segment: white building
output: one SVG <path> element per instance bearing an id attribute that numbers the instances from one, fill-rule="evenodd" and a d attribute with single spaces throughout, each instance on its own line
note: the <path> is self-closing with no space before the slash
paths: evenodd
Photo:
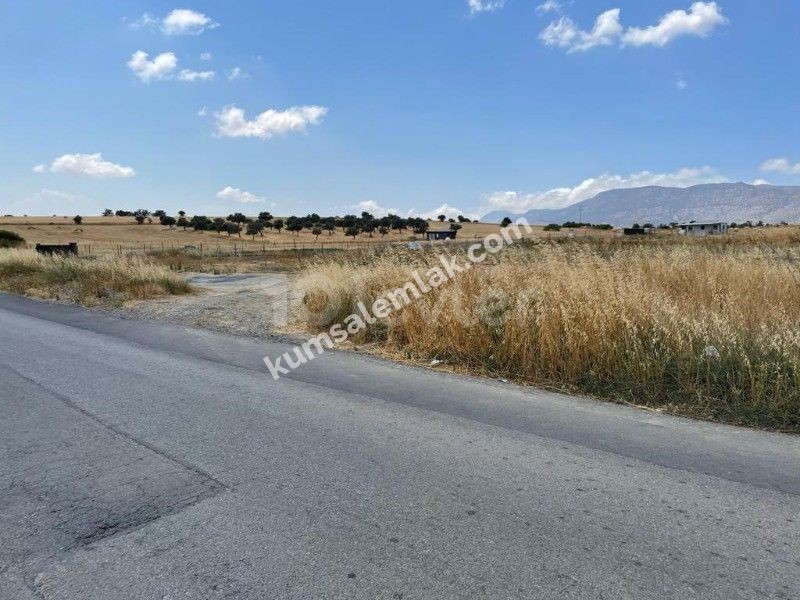
<path id="1" fill-rule="evenodd" d="M 728 224 L 723 222 L 705 222 L 703 223 L 695 222 L 680 225 L 680 228 L 684 235 L 697 236 L 720 235 L 727 233 L 728 228 Z"/>

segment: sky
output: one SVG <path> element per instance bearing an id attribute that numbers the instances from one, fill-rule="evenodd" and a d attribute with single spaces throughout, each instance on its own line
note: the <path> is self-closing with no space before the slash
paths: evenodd
<path id="1" fill-rule="evenodd" d="M 800 186 L 800 84 L 793 66 L 800 51 L 800 3 L 795 0 L 718 0 L 601 0 L 260 0 L 171 2 L 6 0 L 0 6 L 0 182 L 0 214 L 97 214 L 104 209 L 159 209 L 209 215 L 268 210 L 274 214 L 345 214 L 368 210 L 376 214 L 479 216 L 498 209 L 562 208 L 611 188 L 732 181 Z"/>

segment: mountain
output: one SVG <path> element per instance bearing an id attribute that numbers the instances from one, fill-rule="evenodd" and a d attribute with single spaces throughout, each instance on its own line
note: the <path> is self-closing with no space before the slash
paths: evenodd
<path id="1" fill-rule="evenodd" d="M 743 183 L 700 184 L 689 188 L 648 187 L 610 190 L 583 201 L 561 209 L 535 209 L 519 215 L 504 211 L 496 211 L 483 216 L 482 222 L 499 222 L 505 217 L 523 216 L 532 224 L 562 223 L 568 221 L 579 221 L 627 226 L 636 223 L 652 223 L 656 225 L 663 223 L 697 221 L 720 221 L 727 222 L 762 221 L 770 223 L 787 222 L 800 222 L 800 187 L 794 186 L 751 185 Z"/>

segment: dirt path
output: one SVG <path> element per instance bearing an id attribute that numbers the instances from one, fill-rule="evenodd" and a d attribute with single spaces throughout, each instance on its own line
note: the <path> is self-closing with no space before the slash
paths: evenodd
<path id="1" fill-rule="evenodd" d="M 125 308 L 123 312 L 147 318 L 215 330 L 233 334 L 264 338 L 279 333 L 284 333 L 290 313 L 290 303 L 296 301 L 292 275 L 273 273 L 261 274 L 235 274 L 227 275 L 187 274 L 185 278 L 199 290 L 197 294 L 138 302 Z"/>

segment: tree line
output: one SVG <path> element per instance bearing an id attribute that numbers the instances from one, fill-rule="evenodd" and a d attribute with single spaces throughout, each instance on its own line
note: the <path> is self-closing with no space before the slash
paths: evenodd
<path id="1" fill-rule="evenodd" d="M 103 216 L 133 217 L 138 224 L 151 223 L 157 218 L 162 225 L 170 228 L 179 227 L 184 230 L 191 229 L 201 232 L 210 231 L 219 234 L 236 235 L 240 237 L 243 233 L 252 237 L 263 236 L 264 232 L 271 229 L 279 233 L 284 229 L 296 235 L 306 229 L 317 238 L 324 233 L 332 237 L 339 229 L 345 236 L 354 238 L 362 233 L 372 237 L 376 234 L 382 237 L 393 231 L 401 232 L 409 230 L 416 234 L 425 234 L 430 227 L 427 219 L 416 217 L 404 218 L 394 214 L 389 214 L 383 217 L 377 217 L 365 211 L 358 215 L 323 217 L 314 212 L 303 217 L 295 216 L 277 218 L 268 212 L 261 212 L 255 217 L 250 217 L 240 212 L 229 214 L 226 218 L 197 215 L 187 218 L 186 211 L 179 211 L 177 217 L 170 216 L 163 210 L 150 211 L 146 209 L 140 209 L 133 211 L 105 209 Z M 442 223 L 447 222 L 451 230 L 459 230 L 464 222 L 473 222 L 463 215 L 449 219 L 444 215 L 438 215 L 437 220 Z"/>

